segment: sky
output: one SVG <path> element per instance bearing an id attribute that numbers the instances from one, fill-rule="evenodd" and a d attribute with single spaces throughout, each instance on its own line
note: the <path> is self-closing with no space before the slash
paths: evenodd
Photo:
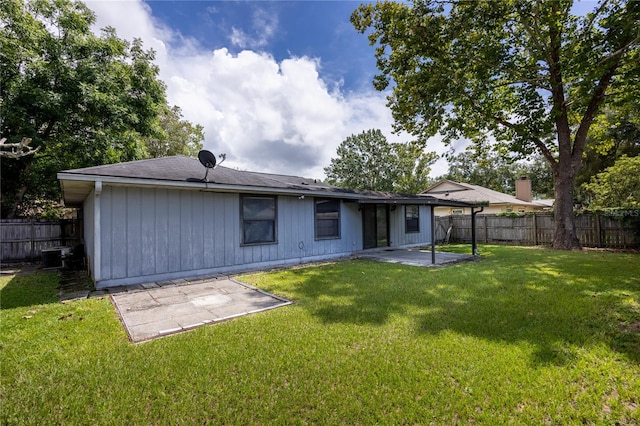
<path id="1" fill-rule="evenodd" d="M 293 175 L 324 179 L 324 169 L 336 155 L 337 146 L 349 136 L 371 129 L 380 129 L 390 142 L 406 142 L 413 138 L 408 134 L 393 134 L 391 112 L 386 106 L 386 93 L 378 92 L 372 87 L 372 78 L 377 72 L 373 47 L 369 46 L 366 35 L 358 34 L 348 19 L 360 3 L 354 1 L 185 1 L 89 0 L 85 3 L 96 13 L 95 32 L 109 25 L 115 28 L 119 37 L 129 40 L 142 38 L 145 48 L 154 48 L 161 78 L 166 84 L 169 104 L 180 106 L 186 120 L 203 126 L 205 134 L 204 148 L 216 154 L 226 153 L 225 166 L 244 170 Z M 439 176 L 447 172 L 446 161 L 440 160 L 432 169 L 431 176 Z M 432 138 L 427 148 L 442 154 L 446 149 L 437 138 Z"/>

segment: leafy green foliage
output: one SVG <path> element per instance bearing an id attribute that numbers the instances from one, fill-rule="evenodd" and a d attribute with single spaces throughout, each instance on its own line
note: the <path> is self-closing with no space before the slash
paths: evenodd
<path id="1" fill-rule="evenodd" d="M 589 195 L 584 190 L 584 184 L 590 182 L 593 177 L 607 168 L 613 166 L 618 159 L 624 155 L 631 157 L 640 155 L 640 107 L 637 102 L 633 104 L 628 104 L 621 107 L 617 106 L 608 107 L 595 120 L 587 143 L 583 165 L 576 179 L 576 197 L 580 203 L 588 204 Z"/>
<path id="2" fill-rule="evenodd" d="M 182 155 L 196 157 L 198 153 L 203 147 L 202 143 L 204 140 L 204 128 L 200 125 L 194 125 L 188 121 L 182 119 L 182 114 L 181 109 L 177 106 L 170 108 L 164 108 L 161 112 L 158 118 L 158 124 L 159 128 L 155 135 L 144 138 L 144 142 L 147 154 L 151 157 L 155 158 L 176 155 Z"/>
<path id="3" fill-rule="evenodd" d="M 2 162 L 2 217 L 17 215 L 19 206 L 40 199 L 59 199 L 60 191 L 55 173 L 61 170 L 136 159 L 146 156 L 142 137 L 153 135 L 157 128 L 157 116 L 166 107 L 165 86 L 158 78 L 158 67 L 153 64 L 154 52 L 144 50 L 141 41 L 137 39 L 130 43 L 118 38 L 113 28 L 105 28 L 100 36 L 93 34 L 90 28 L 96 17 L 82 2 L 73 0 L 8 0 L 0 3 L 0 128 L 0 135 L 9 139 L 32 138 L 32 146 L 41 148 L 36 155 Z"/>
<path id="4" fill-rule="evenodd" d="M 2 397 L 1 424 L 377 424 L 635 424 L 640 420 L 637 390 L 640 386 L 640 338 L 636 327 L 640 320 L 639 255 L 593 251 L 560 253 L 537 248 L 480 246 L 483 260 L 444 268 L 431 269 L 367 261 L 350 261 L 243 276 L 238 279 L 297 302 L 290 306 L 235 319 L 137 345 L 131 344 L 109 298 L 55 303 L 56 275 L 0 276 L 1 315 L 0 390 Z M 458 250 L 468 253 L 468 244 Z"/>
<path id="5" fill-rule="evenodd" d="M 428 175 L 430 171 L 430 167 L 437 158 L 435 152 L 425 152 L 426 143 L 417 141 L 405 143 L 389 143 L 380 130 L 372 129 L 357 135 L 351 135 L 340 144 L 337 150 L 337 157 L 331 159 L 331 163 L 325 170 L 328 183 L 347 188 L 366 190 L 388 191 L 411 194 L 416 194 L 421 192 L 429 186 L 430 182 Z"/>
<path id="6" fill-rule="evenodd" d="M 640 208 L 640 156 L 632 157 L 623 156 L 616 161 L 614 165 L 593 177 L 590 182 L 583 185 L 584 189 L 591 195 L 591 201 L 589 205 L 591 209 L 618 208 L 626 209 L 635 208 Z"/>
<path id="7" fill-rule="evenodd" d="M 553 177 L 548 164 L 541 156 L 534 156 L 533 161 L 513 161 L 494 151 L 485 149 L 480 145 L 472 145 L 466 150 L 456 155 L 452 153 L 448 155 L 449 168 L 447 173 L 440 178 L 478 185 L 507 194 L 515 194 L 515 181 L 522 176 L 526 176 L 531 180 L 532 188 L 532 195 L 537 198 L 553 198 Z"/>
<path id="8" fill-rule="evenodd" d="M 492 135 L 501 149 L 523 158 L 537 152 L 547 160 L 554 174 L 556 228 L 554 248 L 574 248 L 579 246 L 573 220 L 573 186 L 591 125 L 601 107 L 614 99 L 630 102 L 629 91 L 637 93 L 637 77 L 640 72 L 638 22 L 640 18 L 640 2 L 619 0 L 601 2 L 592 13 L 580 18 L 571 14 L 572 1 L 543 0 L 531 1 L 457 1 L 415 0 L 412 4 L 388 2 L 361 5 L 352 15 L 351 20 L 357 30 L 367 35 L 375 49 L 378 67 L 381 73 L 374 78 L 374 87 L 379 90 L 392 89 L 389 102 L 397 128 L 425 138 L 440 132 L 448 142 L 464 136 L 480 144 Z"/>

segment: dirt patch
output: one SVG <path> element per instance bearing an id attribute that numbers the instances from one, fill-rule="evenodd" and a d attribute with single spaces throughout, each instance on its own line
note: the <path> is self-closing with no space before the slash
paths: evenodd
<path id="1" fill-rule="evenodd" d="M 5 263 L 0 265 L 0 273 L 2 276 L 17 275 L 26 275 L 31 274 L 37 272 L 40 268 L 40 262 L 36 263 Z"/>
<path id="2" fill-rule="evenodd" d="M 640 335 L 640 320 L 633 322 L 630 324 L 623 327 L 623 330 L 627 332 L 635 333 Z"/>

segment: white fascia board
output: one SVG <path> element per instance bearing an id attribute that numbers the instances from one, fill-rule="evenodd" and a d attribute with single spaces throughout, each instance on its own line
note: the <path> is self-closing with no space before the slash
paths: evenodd
<path id="1" fill-rule="evenodd" d="M 279 194 L 301 196 L 315 196 L 327 198 L 331 198 L 352 199 L 356 200 L 362 198 L 362 195 L 345 193 L 336 193 L 328 191 L 318 191 L 303 189 L 296 189 L 263 187 L 239 185 L 218 184 L 210 182 L 205 183 L 199 182 L 173 181 L 152 179 L 130 178 L 96 175 L 90 175 L 74 174 L 61 172 L 57 174 L 58 179 L 62 181 L 66 180 L 71 181 L 87 181 L 91 182 L 100 181 L 104 184 L 115 186 L 126 186 L 147 187 L 196 190 L 207 192 L 226 192 L 249 193 Z"/>

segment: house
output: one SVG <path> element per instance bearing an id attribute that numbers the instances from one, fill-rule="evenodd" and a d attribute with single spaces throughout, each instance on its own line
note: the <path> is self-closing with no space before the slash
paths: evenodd
<path id="1" fill-rule="evenodd" d="M 338 258 L 370 248 L 422 246 L 433 242 L 433 206 L 438 205 L 460 208 L 469 207 L 468 203 L 436 199 L 428 196 L 406 196 L 381 192 L 348 190 L 301 177 L 241 171 L 219 166 L 207 172 L 197 159 L 181 156 L 174 156 L 58 172 L 66 206 L 81 208 L 87 265 L 97 288 L 166 280 Z"/>
<path id="2" fill-rule="evenodd" d="M 531 194 L 531 181 L 525 177 L 516 181 L 516 196 L 509 195 L 477 185 L 462 183 L 444 179 L 438 182 L 426 190 L 421 194 L 428 195 L 443 200 L 451 200 L 475 203 L 488 202 L 488 204 L 480 214 L 493 214 L 509 212 L 519 212 L 519 213 L 548 210 L 553 207 L 553 200 L 533 200 Z M 435 216 L 468 215 L 472 213 L 470 207 L 441 206 L 435 208 Z"/>

